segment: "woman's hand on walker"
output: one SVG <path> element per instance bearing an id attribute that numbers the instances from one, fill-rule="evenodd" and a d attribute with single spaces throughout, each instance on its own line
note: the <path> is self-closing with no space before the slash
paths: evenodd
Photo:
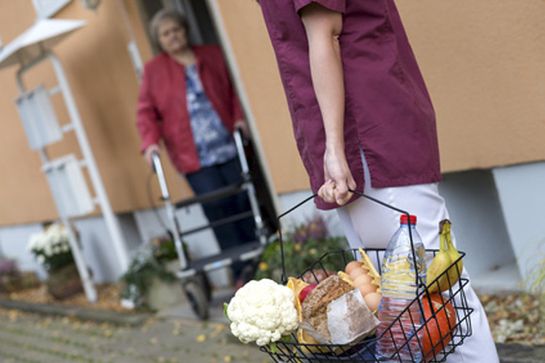
<path id="1" fill-rule="evenodd" d="M 236 129 L 239 129 L 242 133 L 242 134 L 245 138 L 249 138 L 250 136 L 250 131 L 246 121 L 242 120 L 237 120 L 234 125 L 235 130 Z"/>
<path id="2" fill-rule="evenodd" d="M 151 144 L 145 149 L 144 156 L 146 160 L 146 161 L 150 167 L 153 167 L 152 156 L 153 152 L 157 152 L 159 154 L 160 149 L 158 145 L 156 144 Z"/>
<path id="3" fill-rule="evenodd" d="M 350 189 L 356 189 L 356 184 L 348 165 L 344 152 L 337 152 L 326 149 L 324 156 L 324 173 L 325 181 L 318 191 L 318 195 L 325 201 L 331 203 L 336 203 L 339 205 L 345 205 L 351 197 Z"/>

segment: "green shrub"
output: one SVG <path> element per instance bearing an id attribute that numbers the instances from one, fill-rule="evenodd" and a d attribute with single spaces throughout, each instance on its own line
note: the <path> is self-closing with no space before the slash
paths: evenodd
<path id="1" fill-rule="evenodd" d="M 327 252 L 332 251 L 344 250 L 348 248 L 345 238 L 341 237 L 333 237 L 329 235 L 324 221 L 321 217 L 317 216 L 306 222 L 297 226 L 283 235 L 286 272 L 287 276 L 296 276 L 302 273 Z M 268 278 L 280 282 L 281 278 L 281 252 L 280 243 L 278 240 L 269 244 L 265 249 L 262 255 L 256 272 L 255 279 Z M 319 267 L 336 272 L 339 266 L 334 264 L 331 260 Z"/>

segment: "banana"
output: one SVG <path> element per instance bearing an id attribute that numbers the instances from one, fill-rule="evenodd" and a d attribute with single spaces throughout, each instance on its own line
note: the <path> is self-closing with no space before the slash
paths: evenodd
<path id="1" fill-rule="evenodd" d="M 463 268 L 463 264 L 459 253 L 452 243 L 450 230 L 451 222 L 446 219 L 440 222 L 440 249 L 432 261 L 428 269 L 427 274 L 428 288 L 430 292 L 434 292 L 438 291 L 442 292 L 449 289 L 459 278 Z M 450 266 L 459 259 L 455 266 Z M 449 269 L 447 273 L 443 274 L 447 269 Z M 435 282 L 433 281 L 439 277 L 439 279 Z"/>
<path id="2" fill-rule="evenodd" d="M 446 219 L 441 222 L 443 223 L 442 227 L 446 236 L 447 243 L 448 247 L 448 252 L 450 256 L 453 263 L 456 262 L 456 267 L 452 267 L 449 273 L 453 272 L 453 277 L 457 278 L 454 280 L 451 279 L 451 283 L 454 284 L 454 282 L 458 280 L 463 269 L 463 264 L 462 260 L 461 255 L 453 244 L 452 240 L 451 231 L 451 222 Z"/>
<path id="3" fill-rule="evenodd" d="M 439 290 L 444 291 L 449 288 L 447 275 L 442 276 L 435 282 L 436 278 L 442 274 L 451 264 L 451 259 L 447 252 L 440 250 L 436 255 L 432 261 L 428 269 L 427 274 L 427 281 L 429 281 L 428 288 L 431 293 L 435 292 Z"/>

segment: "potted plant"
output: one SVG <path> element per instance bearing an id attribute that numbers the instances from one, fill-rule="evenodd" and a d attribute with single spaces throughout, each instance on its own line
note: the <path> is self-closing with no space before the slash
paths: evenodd
<path id="1" fill-rule="evenodd" d="M 46 283 L 48 291 L 55 299 L 64 299 L 82 291 L 82 286 L 78 271 L 70 248 L 68 234 L 64 226 L 58 223 L 53 223 L 46 228 L 43 232 L 31 235 L 28 245 L 28 248 L 35 258 L 44 268 L 48 272 L 48 277 Z"/>
<path id="2" fill-rule="evenodd" d="M 130 308 L 145 305 L 153 310 L 159 310 L 181 302 L 184 298 L 183 290 L 175 275 L 176 271 L 179 267 L 178 257 L 176 251 L 174 243 L 171 238 L 165 237 L 153 239 L 151 244 L 145 245 L 136 252 L 127 271 L 122 277 L 124 288 L 122 293 L 123 305 Z"/>
<path id="3" fill-rule="evenodd" d="M 0 253 L 0 293 L 10 293 L 19 289 L 20 289 L 20 273 L 14 260 L 3 258 Z"/>

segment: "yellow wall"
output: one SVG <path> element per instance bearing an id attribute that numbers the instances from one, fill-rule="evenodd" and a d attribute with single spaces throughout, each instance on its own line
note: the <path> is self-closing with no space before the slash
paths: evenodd
<path id="1" fill-rule="evenodd" d="M 443 171 L 452 171 L 519 163 L 545 159 L 545 143 L 540 141 L 545 133 L 545 38 L 545 3 L 541 0 L 459 0 L 455 2 L 431 0 L 399 0 L 398 4 L 433 99 L 438 116 L 438 125 Z M 88 25 L 54 48 L 65 68 L 108 194 L 116 211 L 126 211 L 149 206 L 145 188 L 149 171 L 138 152 L 139 139 L 134 124 L 134 113 L 138 84 L 126 48 L 129 37 L 117 0 L 104 0 L 96 12 L 84 9 L 80 1 L 74 0 L 55 17 L 86 20 Z M 276 191 L 280 193 L 307 188 L 308 182 L 294 144 L 289 117 L 274 58 L 258 6 L 254 0 L 214 0 L 218 4 L 250 104 Z M 44 177 L 41 172 L 38 154 L 30 150 L 13 101 L 18 95 L 15 82 L 16 67 L 0 70 L 0 169 L 0 221 L 2 225 L 39 221 L 55 218 L 56 212 Z M 29 27 L 35 18 L 30 0 L 16 1 L 0 0 L 0 34 L 5 44 Z M 145 61 L 152 56 L 139 15 L 136 0 L 123 0 Z M 42 83 L 54 85 L 50 66 L 40 66 L 26 78 L 32 86 Z M 77 149 L 73 135 L 67 134 L 63 142 L 48 149 L 52 158 Z M 175 198 L 190 195 L 187 187 L 169 166 L 168 175 Z M 55 103 L 61 120 L 67 122 L 66 112 L 56 96 Z"/>
<path id="2" fill-rule="evenodd" d="M 139 153 L 139 139 L 135 126 L 135 108 L 138 84 L 126 47 L 129 38 L 119 4 L 113 0 L 103 1 L 96 12 L 86 10 L 80 1 L 74 0 L 55 17 L 87 20 L 87 26 L 71 35 L 54 49 L 63 64 L 109 197 L 115 211 L 126 211 L 150 206 L 145 189 L 149 171 Z M 56 218 L 57 214 L 44 175 L 40 172 L 39 154 L 30 150 L 13 101 L 18 95 L 15 78 L 16 66 L 0 70 L 0 108 L 1 112 L 0 153 L 0 166 L 2 170 L 0 181 L 0 225 L 40 221 Z M 0 32 L 5 44 L 28 28 L 34 22 L 35 14 L 30 1 L 11 1 L 1 0 L 0 5 Z M 126 0 L 127 10 L 145 59 L 151 56 L 137 12 L 136 0 Z M 43 64 L 30 71 L 26 79 L 30 88 L 42 83 L 49 87 L 54 85 L 53 69 L 47 64 Z M 49 155 L 53 158 L 78 149 L 73 133 L 68 133 L 61 142 L 48 148 Z M 174 196 L 189 195 L 189 190 L 168 166 L 168 173 Z M 59 95 L 53 98 L 61 123 L 67 123 L 68 117 Z M 158 196 L 156 187 L 153 195 Z"/>
<path id="3" fill-rule="evenodd" d="M 541 0 L 479 0 L 439 1 L 435 0 L 397 1 L 411 41 L 432 96 L 437 114 L 442 166 L 444 172 L 490 167 L 545 159 L 545 143 L 541 141 L 545 132 L 545 25 L 543 18 L 545 2 Z M 307 183 L 300 165 L 295 163 L 293 138 L 285 101 L 272 51 L 257 3 L 253 1 L 217 0 L 254 113 L 275 184 L 280 192 L 306 187 Z"/>
<path id="4" fill-rule="evenodd" d="M 545 130 L 545 25 L 543 18 L 545 12 L 545 2 L 538 0 L 485 0 L 475 1 L 469 0 L 447 1 L 421 0 L 417 1 L 397 1 L 429 88 L 437 112 L 441 158 L 444 172 L 476 168 L 485 168 L 545 159 L 545 144 L 542 140 Z"/>

